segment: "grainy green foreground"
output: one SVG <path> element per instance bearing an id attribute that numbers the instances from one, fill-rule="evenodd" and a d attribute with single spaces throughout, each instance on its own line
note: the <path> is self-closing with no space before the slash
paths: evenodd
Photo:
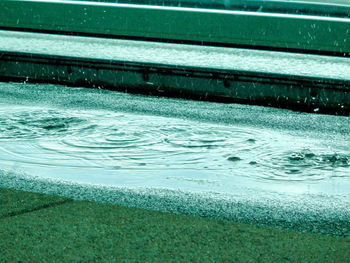
<path id="1" fill-rule="evenodd" d="M 167 262 L 171 261 L 192 262 L 350 262 L 350 239 L 322 235 L 301 233 L 287 230 L 280 230 L 183 215 L 172 214 L 91 202 L 75 201 L 65 198 L 0 188 L 0 262 L 146 262 Z"/>

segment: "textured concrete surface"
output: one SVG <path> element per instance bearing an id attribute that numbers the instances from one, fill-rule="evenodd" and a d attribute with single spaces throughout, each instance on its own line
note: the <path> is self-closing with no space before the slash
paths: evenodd
<path id="1" fill-rule="evenodd" d="M 297 54 L 292 53 L 190 45 L 171 44 L 152 42 L 45 34 L 8 31 L 0 31 L 0 48 L 1 52 L 0 78 L 7 81 L 12 80 L 74 85 L 98 88 L 105 88 L 128 92 L 209 100 L 237 102 L 294 109 L 311 112 L 324 112 L 343 115 L 348 115 L 350 110 L 350 83 L 350 65 L 347 58 L 315 55 Z"/>
<path id="2" fill-rule="evenodd" d="M 179 190 L 175 191 L 161 188 L 140 188 L 112 187 L 100 185 L 86 184 L 32 176 L 9 173 L 2 173 L 2 179 L 0 183 L 0 187 L 57 195 L 72 198 L 76 200 L 85 200 L 153 210 L 211 218 L 278 228 L 332 235 L 350 238 L 350 218 L 348 201 L 334 198 L 330 199 L 325 196 L 310 196 L 306 199 L 301 196 L 281 196 L 270 193 L 262 195 L 255 191 L 250 191 L 245 198 L 238 194 L 227 195 L 218 193 L 199 193 Z"/>
<path id="3" fill-rule="evenodd" d="M 257 73 L 263 73 L 301 77 L 321 78 L 348 81 L 350 80 L 350 63 L 348 58 L 316 55 L 300 54 L 236 48 L 217 47 L 140 41 L 72 36 L 10 31 L 0 30 L 0 50 L 10 52 L 22 52 L 32 54 L 42 54 L 54 56 L 64 56 L 73 58 L 102 59 L 106 61 L 118 61 L 169 65 L 180 67 L 188 67 L 216 69 L 226 70 L 245 71 Z"/>

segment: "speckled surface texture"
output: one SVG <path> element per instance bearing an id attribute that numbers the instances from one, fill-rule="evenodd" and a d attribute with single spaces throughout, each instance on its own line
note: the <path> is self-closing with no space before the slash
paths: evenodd
<path id="1" fill-rule="evenodd" d="M 237 222 L 257 224 L 297 230 L 307 232 L 323 233 L 346 237 L 350 237 L 350 221 L 349 202 L 338 199 L 328 199 L 327 197 L 317 196 L 303 200 L 303 196 L 283 196 L 282 200 L 279 195 L 252 192 L 250 198 L 242 198 L 242 196 L 228 195 L 222 195 L 217 193 L 205 194 L 169 190 L 165 189 L 153 189 L 110 187 L 98 185 L 80 184 L 49 179 L 43 179 L 30 176 L 5 174 L 1 177 L 0 187 L 58 195 L 72 198 L 76 200 L 85 200 L 163 211 L 187 214 L 204 217 L 232 220 Z"/>
<path id="2" fill-rule="evenodd" d="M 284 52 L 277 52 L 232 48 L 213 47 L 193 45 L 171 44 L 152 42 L 97 38 L 46 34 L 22 32 L 6 31 L 0 30 L 0 50 L 6 51 L 74 57 L 79 57 L 110 60 L 160 64 L 232 70 L 279 74 L 346 80 L 350 80 L 350 62 L 348 58 L 300 54 L 296 54 Z"/>

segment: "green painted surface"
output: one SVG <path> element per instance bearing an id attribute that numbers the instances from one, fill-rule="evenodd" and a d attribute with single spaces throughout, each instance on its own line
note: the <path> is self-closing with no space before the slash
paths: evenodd
<path id="1" fill-rule="evenodd" d="M 1 235 L 0 250 L 0 261 L 7 262 L 120 262 L 350 262 L 350 240 L 342 238 L 275 229 L 175 214 L 158 212 L 98 203 L 75 201 L 10 217 L 0 218 L 0 231 Z M 7 199 L 9 203 L 16 203 L 21 202 L 28 205 L 35 199 L 48 200 L 54 200 L 55 197 L 4 189 L 0 189 L 0 194 Z M 56 197 L 57 202 L 62 199 Z"/>
<path id="2" fill-rule="evenodd" d="M 0 219 L 15 215 L 20 214 L 55 205 L 70 201 L 70 199 L 61 197 L 32 193 L 17 191 L 9 189 L 0 189 Z"/>
<path id="3" fill-rule="evenodd" d="M 271 47 L 340 52 L 350 52 L 350 42 L 346 40 L 350 38 L 350 19 L 310 17 L 302 16 L 285 16 L 260 13 L 251 13 L 224 11 L 169 8 L 163 7 L 142 7 L 138 6 L 84 2 L 84 4 L 71 2 L 37 1 L 1 1 L 0 6 L 0 27 L 15 27 L 36 29 L 70 31 L 84 33 L 107 34 L 134 37 L 142 37 L 164 39 L 196 41 L 263 46 Z"/>

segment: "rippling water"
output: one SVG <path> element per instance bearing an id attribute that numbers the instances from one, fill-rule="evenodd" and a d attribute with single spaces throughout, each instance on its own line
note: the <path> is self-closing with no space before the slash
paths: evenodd
<path id="1" fill-rule="evenodd" d="M 53 101 L 43 104 L 42 100 L 48 100 L 48 94 L 58 100 L 61 91 L 49 87 L 19 84 L 1 84 L 2 96 L 0 103 L 0 168 L 9 170 L 47 177 L 59 178 L 77 181 L 128 186 L 145 186 L 192 189 L 207 189 L 215 191 L 230 191 L 230 186 L 235 186 L 271 188 L 277 191 L 308 191 L 348 193 L 350 182 L 350 147 L 348 134 L 342 135 L 344 141 L 334 140 L 334 134 L 320 138 L 309 133 L 299 132 L 299 136 L 284 130 L 245 124 L 201 121 L 194 119 L 155 115 L 123 110 L 111 107 L 116 101 L 111 100 L 111 96 L 118 96 L 117 93 L 107 92 L 101 95 L 104 101 L 109 101 L 110 107 L 75 107 L 81 102 L 73 100 L 63 106 L 56 105 Z M 25 100 L 23 94 L 36 92 L 41 89 L 42 97 L 33 97 L 32 102 Z M 121 100 L 147 101 L 146 97 L 126 95 Z M 80 97 L 89 96 L 96 91 L 86 91 L 82 89 L 73 89 Z M 159 99 L 159 108 L 167 103 L 167 99 Z M 227 105 L 222 105 L 222 111 L 228 111 Z M 197 107 L 198 102 L 192 102 L 191 108 Z M 343 121 L 348 121 L 347 117 L 339 117 Z M 315 130 L 321 123 L 314 123 Z M 206 107 L 210 107 L 210 103 L 204 103 Z M 330 116 L 331 120 L 338 117 Z M 14 98 L 14 90 L 17 94 Z"/>

